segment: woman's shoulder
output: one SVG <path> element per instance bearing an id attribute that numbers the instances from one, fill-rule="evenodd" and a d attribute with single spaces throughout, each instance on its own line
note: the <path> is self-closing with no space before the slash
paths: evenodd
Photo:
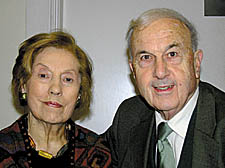
<path id="1" fill-rule="evenodd" d="M 13 158 L 16 158 L 18 153 L 23 154 L 20 152 L 24 151 L 24 144 L 21 132 L 20 131 L 19 123 L 18 123 L 20 119 L 17 120 L 9 126 L 5 128 L 0 131 L 0 167 L 4 165 L 11 165 L 15 164 Z M 23 157 L 21 156 L 20 156 L 21 158 Z"/>
<path id="2" fill-rule="evenodd" d="M 106 168 L 106 167 L 110 167 L 111 161 L 111 156 L 109 148 L 109 146 L 106 140 L 102 137 L 94 132 L 88 129 L 76 124 L 76 129 L 75 133 L 76 141 L 76 151 L 81 148 L 83 147 L 87 149 L 83 150 L 81 150 L 87 152 L 89 156 L 85 159 L 83 160 L 89 160 L 85 163 L 88 163 L 88 165 L 93 165 Z"/>
<path id="3" fill-rule="evenodd" d="M 84 145 L 87 145 L 94 146 L 98 148 L 105 149 L 107 151 L 109 151 L 109 147 L 107 142 L 106 139 L 99 135 L 93 131 L 76 124 L 76 129 L 75 133 L 76 141 L 81 142 L 87 143 Z"/>
<path id="4" fill-rule="evenodd" d="M 86 145 L 94 145 L 98 139 L 99 137 L 96 133 L 91 130 L 88 129 L 79 125 L 75 124 L 75 136 L 77 141 L 84 142 L 88 144 Z"/>
<path id="5" fill-rule="evenodd" d="M 18 120 L 16 121 L 9 126 L 5 128 L 0 131 L 0 146 L 4 145 L 8 146 L 9 144 L 10 146 L 15 143 L 15 141 L 19 140 L 23 140 L 21 139 L 22 137 L 20 131 L 19 125 L 18 122 L 20 120 Z"/>
<path id="6" fill-rule="evenodd" d="M 11 152 L 18 150 L 22 150 L 19 148 L 23 147 L 22 148 L 24 147 L 23 142 L 23 138 L 20 130 L 19 123 L 22 117 L 21 117 L 9 126 L 5 128 L 0 131 L 0 147 L 9 150 Z"/>

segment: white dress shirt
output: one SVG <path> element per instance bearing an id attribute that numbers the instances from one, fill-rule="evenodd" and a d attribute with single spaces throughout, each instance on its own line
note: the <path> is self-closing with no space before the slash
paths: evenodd
<path id="1" fill-rule="evenodd" d="M 167 138 L 170 143 L 173 150 L 174 156 L 176 163 L 176 168 L 178 165 L 179 161 L 183 145 L 186 135 L 188 128 L 189 123 L 193 112 L 196 105 L 199 93 L 199 88 L 197 88 L 194 94 L 188 102 L 182 109 L 181 111 L 177 113 L 174 117 L 169 120 L 167 120 L 163 119 L 159 112 L 156 112 L 156 125 L 158 129 L 158 125 L 162 122 L 167 122 L 170 127 L 173 131 Z"/>

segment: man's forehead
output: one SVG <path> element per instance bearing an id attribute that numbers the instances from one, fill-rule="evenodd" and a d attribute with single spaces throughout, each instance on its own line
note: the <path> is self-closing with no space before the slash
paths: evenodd
<path id="1" fill-rule="evenodd" d="M 179 20 L 167 18 L 163 18 L 155 21 L 141 29 L 138 29 L 134 31 L 131 39 L 131 43 L 134 45 L 142 43 L 147 43 L 161 42 L 162 39 L 164 42 L 168 40 L 169 41 L 173 39 L 174 37 L 174 41 L 178 40 L 177 41 L 182 43 L 185 41 L 189 43 L 191 43 L 191 37 L 189 29 L 181 22 Z"/>
<path id="2" fill-rule="evenodd" d="M 189 29 L 180 21 L 176 19 L 166 18 L 163 18 L 156 20 L 147 25 L 140 27 L 138 27 L 134 30 L 133 35 L 135 36 L 143 34 L 150 33 L 156 34 L 160 32 L 164 32 L 179 31 L 177 32 L 182 31 L 184 33 L 190 33 Z"/>

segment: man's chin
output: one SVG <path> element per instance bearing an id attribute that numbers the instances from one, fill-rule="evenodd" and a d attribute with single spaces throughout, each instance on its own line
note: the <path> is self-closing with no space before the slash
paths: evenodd
<path id="1" fill-rule="evenodd" d="M 173 105 L 169 104 L 171 105 L 164 104 L 163 102 L 159 104 L 155 104 L 153 107 L 158 111 L 161 111 L 165 113 L 176 113 L 177 109 L 177 106 Z"/>

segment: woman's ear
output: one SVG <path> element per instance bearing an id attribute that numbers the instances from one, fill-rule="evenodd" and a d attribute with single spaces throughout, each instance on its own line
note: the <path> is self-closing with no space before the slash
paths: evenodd
<path id="1" fill-rule="evenodd" d="M 21 87 L 21 91 L 19 93 L 19 97 L 20 105 L 22 106 L 26 106 L 27 104 L 27 93 L 26 86 L 24 83 Z"/>
<path id="2" fill-rule="evenodd" d="M 194 63 L 195 73 L 196 79 L 200 79 L 200 74 L 201 64 L 203 57 L 203 51 L 201 50 L 197 50 L 194 54 Z"/>
<path id="3" fill-rule="evenodd" d="M 21 93 L 26 93 L 27 92 L 26 87 L 26 85 L 24 84 L 22 85 L 21 86 Z"/>

